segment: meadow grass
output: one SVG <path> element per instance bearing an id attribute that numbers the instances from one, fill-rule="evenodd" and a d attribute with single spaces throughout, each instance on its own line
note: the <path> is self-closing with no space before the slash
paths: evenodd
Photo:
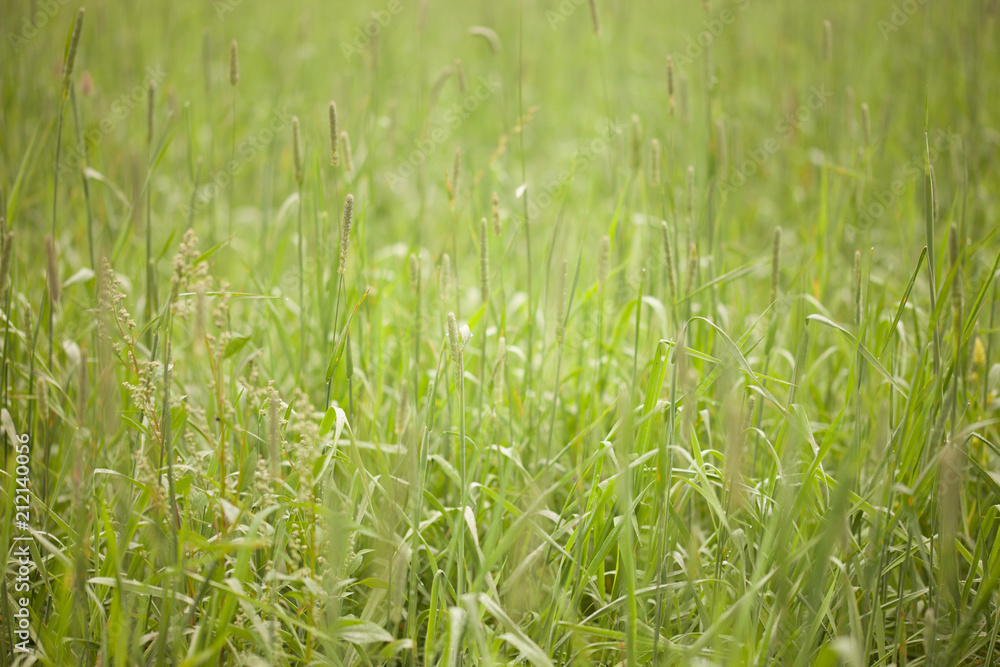
<path id="1" fill-rule="evenodd" d="M 341 3 L 91 3 L 85 8 L 3 1 L 0 70 L 0 404 L 3 581 L 0 593 L 0 665 L 462 665 L 1000 665 L 1000 366 L 997 362 L 1000 157 L 994 102 L 1000 95 L 998 20 L 994 3 L 723 1 L 664 5 L 587 1 Z"/>

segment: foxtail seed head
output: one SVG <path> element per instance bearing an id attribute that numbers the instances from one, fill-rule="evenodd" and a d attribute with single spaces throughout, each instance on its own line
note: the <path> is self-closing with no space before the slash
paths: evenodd
<path id="1" fill-rule="evenodd" d="M 46 235 L 45 240 L 46 264 L 47 280 L 46 281 L 50 303 L 54 306 L 60 302 L 61 294 L 61 287 L 58 272 L 56 250 L 53 239 L 51 235 Z"/>
<path id="2" fill-rule="evenodd" d="M 88 355 L 85 347 L 80 347 L 80 362 L 79 371 L 77 379 L 78 383 L 77 406 L 77 410 L 78 420 L 83 421 L 86 413 L 89 397 Z M 170 372 L 170 368 L 164 368 L 164 375 Z"/>
<path id="3" fill-rule="evenodd" d="M 672 56 L 667 56 L 667 79 L 669 115 L 673 116 L 675 111 L 674 94 L 674 65 Z"/>
<path id="4" fill-rule="evenodd" d="M 411 286 L 415 293 L 419 293 L 420 287 L 420 260 L 416 253 L 411 253 L 409 259 L 409 275 Z"/>
<path id="5" fill-rule="evenodd" d="M 441 260 L 439 288 L 440 297 L 443 303 L 447 303 L 451 298 L 451 265 L 449 253 L 444 253 Z"/>
<path id="6" fill-rule="evenodd" d="M 335 167 L 339 166 L 338 141 L 338 135 L 337 112 L 335 101 L 330 101 L 329 106 L 329 129 L 331 160 L 331 166 Z"/>
<path id="7" fill-rule="evenodd" d="M 459 195 L 462 163 L 462 153 L 461 148 L 456 148 L 453 161 L 453 167 L 450 179 L 448 182 L 449 197 L 452 208 Z"/>
<path id="8" fill-rule="evenodd" d="M 567 292 L 568 264 L 566 260 L 563 260 L 561 270 L 558 275 L 556 313 L 556 337 L 557 343 L 561 344 L 565 335 Z"/>
<path id="9" fill-rule="evenodd" d="M 155 123 L 155 102 L 156 84 L 154 79 L 150 79 L 148 83 L 147 108 L 147 144 L 151 145 L 154 137 Z"/>
<path id="10" fill-rule="evenodd" d="M 601 34 L 601 26 L 599 14 L 596 2 L 596 0 L 589 0 L 590 11 L 595 35 L 600 36 Z"/>
<path id="11" fill-rule="evenodd" d="M 716 148 L 717 170 L 722 178 L 726 175 L 728 168 L 728 155 L 726 129 L 725 123 L 720 119 L 716 121 Z"/>
<path id="12" fill-rule="evenodd" d="M 688 265 L 688 272 L 686 284 L 686 288 L 689 295 L 694 287 L 697 276 L 698 257 L 696 244 L 692 241 L 689 248 Z"/>
<path id="13" fill-rule="evenodd" d="M 689 165 L 687 173 L 686 198 L 688 223 L 689 227 L 692 227 L 694 223 L 694 186 L 695 176 L 694 167 Z"/>
<path id="14" fill-rule="evenodd" d="M 344 161 L 344 168 L 349 174 L 353 172 L 353 157 L 351 143 L 348 133 L 345 131 L 340 131 L 340 137 L 342 146 Z"/>
<path id="15" fill-rule="evenodd" d="M 663 236 L 664 248 L 665 270 L 667 274 L 669 294 L 672 298 L 676 296 L 676 287 L 673 254 L 670 231 L 666 221 L 661 221 L 661 227 Z"/>
<path id="16" fill-rule="evenodd" d="M 462 344 L 455 314 L 449 311 L 447 318 L 448 330 L 448 335 L 452 362 L 455 374 L 456 384 L 460 383 L 462 378 Z"/>
<path id="17" fill-rule="evenodd" d="M 301 188 L 303 181 L 303 162 L 299 118 L 295 115 L 292 119 L 293 158 L 294 174 L 296 182 Z"/>
<path id="18" fill-rule="evenodd" d="M 862 115 L 862 123 L 866 148 L 871 142 L 871 135 L 870 112 L 867 103 L 862 103 L 861 107 Z"/>
<path id="19" fill-rule="evenodd" d="M 62 92 L 64 96 L 68 93 L 69 88 L 79 44 L 84 14 L 84 8 L 81 7 L 77 13 L 68 48 L 64 62 L 62 86 Z"/>
<path id="20" fill-rule="evenodd" d="M 502 233 L 502 225 L 500 217 L 499 198 L 497 192 L 494 191 L 492 195 L 492 210 L 493 228 L 494 234 L 498 237 L 500 237 Z"/>
<path id="21" fill-rule="evenodd" d="M 641 151 L 643 138 L 641 120 L 637 114 L 632 114 L 631 127 L 632 133 L 631 140 L 631 164 L 633 171 L 638 171 L 641 165 Z"/>
<path id="22" fill-rule="evenodd" d="M 782 228 L 778 226 L 774 230 L 772 257 L 771 294 L 771 302 L 774 303 L 777 297 L 780 280 L 780 256 L 781 248 Z"/>
<path id="23" fill-rule="evenodd" d="M 268 387 L 267 411 L 268 423 L 269 469 L 273 481 L 278 481 L 280 473 L 280 399 L 272 381 Z"/>
<path id="24" fill-rule="evenodd" d="M 459 91 L 460 93 L 465 94 L 467 85 L 464 67 L 461 59 L 455 59 L 454 66 L 458 81 Z"/>
<path id="25" fill-rule="evenodd" d="M 480 283 L 481 297 L 484 303 L 488 303 L 490 295 L 489 240 L 489 228 L 487 219 L 484 216 L 481 220 L 480 231 Z"/>
<path id="26" fill-rule="evenodd" d="M 823 55 L 824 61 L 828 63 L 832 61 L 832 27 L 829 20 L 825 20 L 824 23 L 823 50 Z"/>
<path id="27" fill-rule="evenodd" d="M 602 237 L 599 248 L 597 268 L 597 278 L 599 287 L 603 287 L 608 277 L 609 272 L 610 252 L 610 239 L 608 235 Z"/>
<path id="28" fill-rule="evenodd" d="M 239 81 L 239 70 L 238 47 L 237 41 L 235 39 L 231 41 L 230 48 L 229 77 L 231 86 L 235 87 Z"/>
<path id="29" fill-rule="evenodd" d="M 344 275 L 346 268 L 346 262 L 349 249 L 353 212 L 353 203 L 354 199 L 352 194 L 348 194 L 345 199 L 343 210 L 340 246 L 340 257 L 339 261 L 338 274 Z"/>
<path id="30" fill-rule="evenodd" d="M 660 171 L 662 158 L 660 142 L 655 138 L 651 140 L 650 161 L 650 180 L 653 185 L 659 185 L 661 176 Z"/>

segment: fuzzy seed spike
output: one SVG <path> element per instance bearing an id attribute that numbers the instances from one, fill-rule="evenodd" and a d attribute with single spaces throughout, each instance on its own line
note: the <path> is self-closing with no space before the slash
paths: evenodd
<path id="1" fill-rule="evenodd" d="M 663 236 L 664 248 L 665 270 L 667 274 L 669 293 L 671 298 L 676 297 L 676 285 L 671 237 L 670 231 L 666 221 L 661 221 L 661 228 Z"/>
<path id="2" fill-rule="evenodd" d="M 330 100 L 328 113 L 329 121 L 329 129 L 331 160 L 331 166 L 335 167 L 339 166 L 338 142 L 338 123 L 336 103 Z"/>
<path id="3" fill-rule="evenodd" d="M 346 263 L 349 250 L 351 229 L 353 220 L 353 207 L 354 199 L 352 194 L 348 194 L 345 199 L 343 210 L 340 246 L 340 257 L 338 270 L 338 274 L 344 275 L 346 268 Z"/>
<path id="4" fill-rule="evenodd" d="M 599 248 L 597 271 L 597 278 L 599 287 L 603 287 L 608 277 L 609 272 L 610 252 L 610 239 L 608 235 L 602 237 Z"/>
<path id="5" fill-rule="evenodd" d="M 85 11 L 82 6 L 76 14 L 75 21 L 63 66 L 62 92 L 64 96 L 68 94 L 71 79 L 74 68 L 79 45 L 80 38 L 82 31 L 82 25 Z"/>
<path id="6" fill-rule="evenodd" d="M 303 183 L 303 160 L 301 140 L 300 125 L 298 117 L 294 116 L 292 119 L 293 158 L 293 162 L 295 181 L 300 187 Z"/>
<path id="7" fill-rule="evenodd" d="M 495 236 L 500 237 L 502 233 L 502 225 L 500 216 L 499 197 L 495 190 L 492 195 L 492 211 L 493 229 Z"/>
<path id="8" fill-rule="evenodd" d="M 771 304 L 776 301 L 780 283 L 780 257 L 781 251 L 782 229 L 779 225 L 774 230 L 772 256 L 771 293 Z"/>
<path id="9" fill-rule="evenodd" d="M 231 40 L 230 49 L 229 78 L 231 86 L 235 87 L 239 81 L 239 70 L 238 47 L 237 39 Z"/>
<path id="10" fill-rule="evenodd" d="M 480 229 L 480 283 L 481 297 L 484 303 L 489 302 L 490 288 L 489 245 L 489 225 L 487 220 L 484 216 L 481 220 Z"/>
<path id="11" fill-rule="evenodd" d="M 600 36 L 602 33 L 599 13 L 596 0 L 589 0 L 590 9 L 592 22 L 595 35 Z"/>

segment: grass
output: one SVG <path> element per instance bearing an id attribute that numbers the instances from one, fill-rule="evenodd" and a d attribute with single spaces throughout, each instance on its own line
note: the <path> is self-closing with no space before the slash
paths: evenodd
<path id="1" fill-rule="evenodd" d="M 997 17 L 989 2 L 950 6 L 877 0 L 825 7 L 782 0 L 763 8 L 742 0 L 660 7 L 597 2 L 323 4 L 155 3 L 136 9 L 94 0 L 73 48 L 74 7 L 6 3 L 0 77 L 0 264 L 3 497 L 0 664 L 163 665 L 379 664 L 990 665 L 1000 663 L 1000 366 L 997 362 L 999 151 L 992 101 L 1000 94 Z M 239 105 L 227 49 L 239 40 Z"/>

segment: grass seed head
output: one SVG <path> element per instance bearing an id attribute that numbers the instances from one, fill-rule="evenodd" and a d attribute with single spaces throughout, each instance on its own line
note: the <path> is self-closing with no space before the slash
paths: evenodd
<path id="1" fill-rule="evenodd" d="M 480 283 L 481 297 L 484 303 L 488 303 L 490 292 L 489 242 L 489 227 L 487 219 L 484 216 L 481 220 L 480 231 Z"/>
<path id="2" fill-rule="evenodd" d="M 454 63 L 454 67 L 458 82 L 459 90 L 460 94 L 465 94 L 467 87 L 466 77 L 464 67 L 461 59 L 455 59 Z"/>
<path id="3" fill-rule="evenodd" d="M 63 70 L 62 91 L 64 96 L 68 94 L 71 79 L 75 64 L 82 28 L 84 13 L 84 8 L 81 7 L 76 14 L 75 21 L 63 66 Z"/>
<path id="4" fill-rule="evenodd" d="M 595 35 L 600 36 L 602 32 L 601 27 L 600 18 L 597 5 L 595 0 L 589 0 L 590 9 L 592 22 Z"/>
<path id="5" fill-rule="evenodd" d="M 871 140 L 871 128 L 869 107 L 867 103 L 862 103 L 861 106 L 862 118 L 862 122 L 865 144 L 866 147 L 870 146 Z"/>
<path id="6" fill-rule="evenodd" d="M 444 253 L 441 260 L 439 288 L 440 297 L 443 303 L 447 303 L 451 298 L 451 265 L 449 253 Z"/>
<path id="7" fill-rule="evenodd" d="M 728 170 L 728 149 L 725 123 L 720 119 L 716 121 L 716 149 L 717 171 L 723 178 Z"/>
<path id="8" fill-rule="evenodd" d="M 669 115 L 673 116 L 675 111 L 674 90 L 674 64 L 672 56 L 667 56 L 667 77 L 668 99 L 668 105 Z"/>
<path id="9" fill-rule="evenodd" d="M 299 119 L 295 115 L 292 119 L 293 159 L 294 174 L 296 183 L 301 187 L 303 180 L 303 160 Z"/>
<path id="10" fill-rule="evenodd" d="M 344 167 L 348 174 L 352 174 L 354 169 L 352 148 L 350 138 L 347 131 L 340 131 L 340 138 L 342 146 L 344 162 Z"/>
<path id="11" fill-rule="evenodd" d="M 411 287 L 415 293 L 419 293 L 420 289 L 420 260 L 417 254 L 411 253 L 409 257 L 409 275 Z"/>
<path id="12" fill-rule="evenodd" d="M 660 172 L 662 157 L 660 142 L 655 138 L 651 140 L 650 159 L 650 181 L 654 186 L 659 185 L 661 178 L 661 174 Z"/>
<path id="13" fill-rule="evenodd" d="M 981 338 L 977 336 L 974 342 L 973 359 L 972 363 L 975 368 L 983 368 L 986 364 L 986 352 L 985 347 Z"/>
<path id="14" fill-rule="evenodd" d="M 447 316 L 448 334 L 452 364 L 454 369 L 456 384 L 460 383 L 462 378 L 462 344 L 456 317 L 453 312 L 449 312 Z"/>
<path id="15" fill-rule="evenodd" d="M 340 254 L 338 270 L 338 274 L 344 275 L 346 268 L 346 264 L 349 248 L 353 214 L 353 205 L 354 199 L 352 194 L 348 194 L 345 199 L 343 210 L 342 221 L 340 245 Z"/>
<path id="16" fill-rule="evenodd" d="M 156 83 L 154 79 L 150 79 L 148 83 L 147 106 L 147 144 L 151 145 L 153 141 L 155 128 L 155 103 Z"/>
<path id="17" fill-rule="evenodd" d="M 338 141 L 338 134 L 337 111 L 335 101 L 330 101 L 329 106 L 329 131 L 331 158 L 331 166 L 335 167 L 339 166 Z"/>
<path id="18" fill-rule="evenodd" d="M 502 225 L 500 216 L 499 197 L 495 190 L 492 195 L 492 212 L 493 228 L 494 234 L 498 237 L 500 237 L 502 233 Z"/>
<path id="19" fill-rule="evenodd" d="M 631 120 L 631 166 L 633 170 L 637 172 L 641 166 L 641 158 L 643 138 L 641 120 L 637 114 L 633 114 Z"/>
<path id="20" fill-rule="evenodd" d="M 49 409 L 47 383 L 43 377 L 40 376 L 36 378 L 35 396 L 37 403 L 39 416 L 46 425 L 49 419 Z"/>
<path id="21" fill-rule="evenodd" d="M 234 87 L 239 83 L 239 70 L 238 47 L 237 41 L 235 39 L 231 41 L 230 48 L 229 75 L 230 84 Z"/>
<path id="22" fill-rule="evenodd" d="M 280 431 L 280 398 L 272 380 L 268 386 L 267 408 L 268 426 L 269 466 L 272 481 L 277 481 L 280 476 L 280 458 L 281 454 Z"/>
<path id="23" fill-rule="evenodd" d="M 698 258 L 697 245 L 692 241 L 689 248 L 688 265 L 688 273 L 686 283 L 686 290 L 689 295 L 694 288 L 697 277 Z"/>
<path id="24" fill-rule="evenodd" d="M 772 304 L 776 301 L 780 283 L 780 258 L 781 250 L 782 228 L 778 226 L 774 229 L 772 256 L 771 293 L 771 300 Z"/>
<path id="25" fill-rule="evenodd" d="M 832 26 L 829 20 L 825 20 L 824 23 L 823 46 L 823 56 L 824 62 L 828 63 L 832 62 Z"/>
<path id="26" fill-rule="evenodd" d="M 676 296 L 676 287 L 673 254 L 670 230 L 666 221 L 661 221 L 661 228 L 663 237 L 665 266 L 664 269 L 667 275 L 669 294 L 672 299 Z"/>
<path id="27" fill-rule="evenodd" d="M 599 287 L 603 287 L 608 277 L 610 260 L 610 239 L 607 234 L 601 238 L 599 249 L 597 268 L 597 278 Z"/>
<path id="28" fill-rule="evenodd" d="M 80 356 L 79 369 L 77 379 L 78 384 L 77 401 L 77 418 L 82 422 L 85 416 L 88 403 L 90 390 L 89 385 L 88 360 L 86 348 L 80 347 Z M 170 372 L 169 368 L 164 368 L 164 375 Z"/>

